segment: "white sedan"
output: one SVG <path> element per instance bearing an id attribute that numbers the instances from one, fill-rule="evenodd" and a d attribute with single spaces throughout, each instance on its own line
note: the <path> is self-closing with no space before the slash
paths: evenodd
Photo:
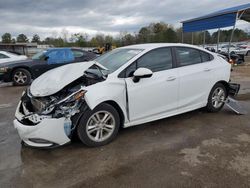
<path id="1" fill-rule="evenodd" d="M 27 58 L 27 56 L 23 55 L 16 55 L 16 54 L 4 51 L 0 51 L 0 63 L 4 63 L 14 61 L 22 60 L 26 60 Z"/>
<path id="2" fill-rule="evenodd" d="M 246 56 L 250 56 L 250 46 L 248 45 L 241 45 L 240 47 L 233 51 L 237 54 Z"/>
<path id="3" fill-rule="evenodd" d="M 76 134 L 84 144 L 91 147 L 100 146 L 111 142 L 117 134 L 120 127 L 129 127 L 187 112 L 204 107 L 210 112 L 218 112 L 223 106 L 228 94 L 232 92 L 229 81 L 231 65 L 222 58 L 213 53 L 191 45 L 177 44 L 162 44 L 145 44 L 128 46 L 116 49 L 99 57 L 94 61 L 78 63 L 67 65 L 48 71 L 36 79 L 23 95 L 18 105 L 15 116 L 14 124 L 21 138 L 26 145 L 37 147 L 51 147 L 65 144 L 71 141 L 72 136 Z"/>

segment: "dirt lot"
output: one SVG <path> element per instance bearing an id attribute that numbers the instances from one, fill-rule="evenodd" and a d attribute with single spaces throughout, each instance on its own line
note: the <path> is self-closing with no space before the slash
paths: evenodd
<path id="1" fill-rule="evenodd" d="M 43 150 L 27 148 L 20 145 L 20 140 L 12 124 L 15 109 L 23 88 L 6 86 L 2 85 L 0 91 L 0 187 L 114 187 L 234 187 L 250 187 L 250 115 L 237 116 L 227 108 L 216 114 L 206 113 L 202 109 L 181 115 L 122 130 L 115 141 L 106 146 L 98 148 L 88 148 L 77 142 L 52 150 Z M 242 83 L 239 99 L 246 110 L 250 113 L 250 66 L 236 67 L 231 80 Z"/>

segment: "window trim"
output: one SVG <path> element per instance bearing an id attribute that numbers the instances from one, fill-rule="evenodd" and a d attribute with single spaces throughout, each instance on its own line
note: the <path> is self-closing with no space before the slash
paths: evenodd
<path id="1" fill-rule="evenodd" d="M 149 51 L 143 54 L 130 64 L 125 68 L 118 74 L 118 78 L 129 78 L 131 77 L 126 77 L 126 73 L 127 69 L 135 63 L 136 65 L 136 69 L 138 68 L 137 63 L 138 60 L 150 52 L 153 52 L 151 51 L 156 50 L 164 48 L 170 48 L 170 50 L 172 58 L 172 68 L 163 70 L 160 70 L 163 71 L 164 71 L 172 69 L 177 68 L 176 56 L 175 55 L 173 48 L 173 46 L 167 46 L 165 47 L 160 47 L 152 49 Z M 156 71 L 156 72 L 160 72 L 160 71 Z"/>

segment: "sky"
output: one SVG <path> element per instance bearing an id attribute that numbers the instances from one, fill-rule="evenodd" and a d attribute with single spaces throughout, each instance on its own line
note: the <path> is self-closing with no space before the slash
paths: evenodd
<path id="1" fill-rule="evenodd" d="M 30 38 L 32 35 L 37 33 L 42 39 L 46 37 L 54 37 L 61 36 L 63 32 L 69 35 L 73 33 L 87 33 L 90 37 L 100 33 L 104 34 L 117 35 L 121 32 L 129 32 L 131 33 L 138 32 L 141 27 L 146 26 L 153 22 L 163 22 L 171 24 L 175 27 L 181 26 L 180 21 L 200 16 L 222 9 L 243 4 L 249 3 L 249 0 L 177 0 L 120 0 L 34 0 L 0 0 L 0 37 L 3 33 L 7 32 L 11 33 L 14 37 L 21 33 L 25 34 Z M 250 24 L 243 21 L 237 22 L 237 27 L 250 31 Z"/>

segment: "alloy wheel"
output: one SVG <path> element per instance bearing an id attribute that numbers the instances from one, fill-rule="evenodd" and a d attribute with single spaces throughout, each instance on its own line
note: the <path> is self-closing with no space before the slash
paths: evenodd
<path id="1" fill-rule="evenodd" d="M 115 129 L 115 119 L 113 115 L 110 112 L 106 111 L 99 111 L 95 113 L 88 119 L 86 129 L 87 134 L 90 139 L 96 142 L 101 142 L 106 140 L 111 136 Z"/>
<path id="2" fill-rule="evenodd" d="M 219 87 L 215 89 L 212 96 L 212 104 L 214 108 L 220 108 L 223 104 L 225 101 L 226 95 L 224 90 L 222 89 L 224 88 Z"/>
<path id="3" fill-rule="evenodd" d="M 24 84 L 27 80 L 27 76 L 24 72 L 20 71 L 18 71 L 14 74 L 14 78 L 13 76 L 15 82 L 20 84 Z"/>

